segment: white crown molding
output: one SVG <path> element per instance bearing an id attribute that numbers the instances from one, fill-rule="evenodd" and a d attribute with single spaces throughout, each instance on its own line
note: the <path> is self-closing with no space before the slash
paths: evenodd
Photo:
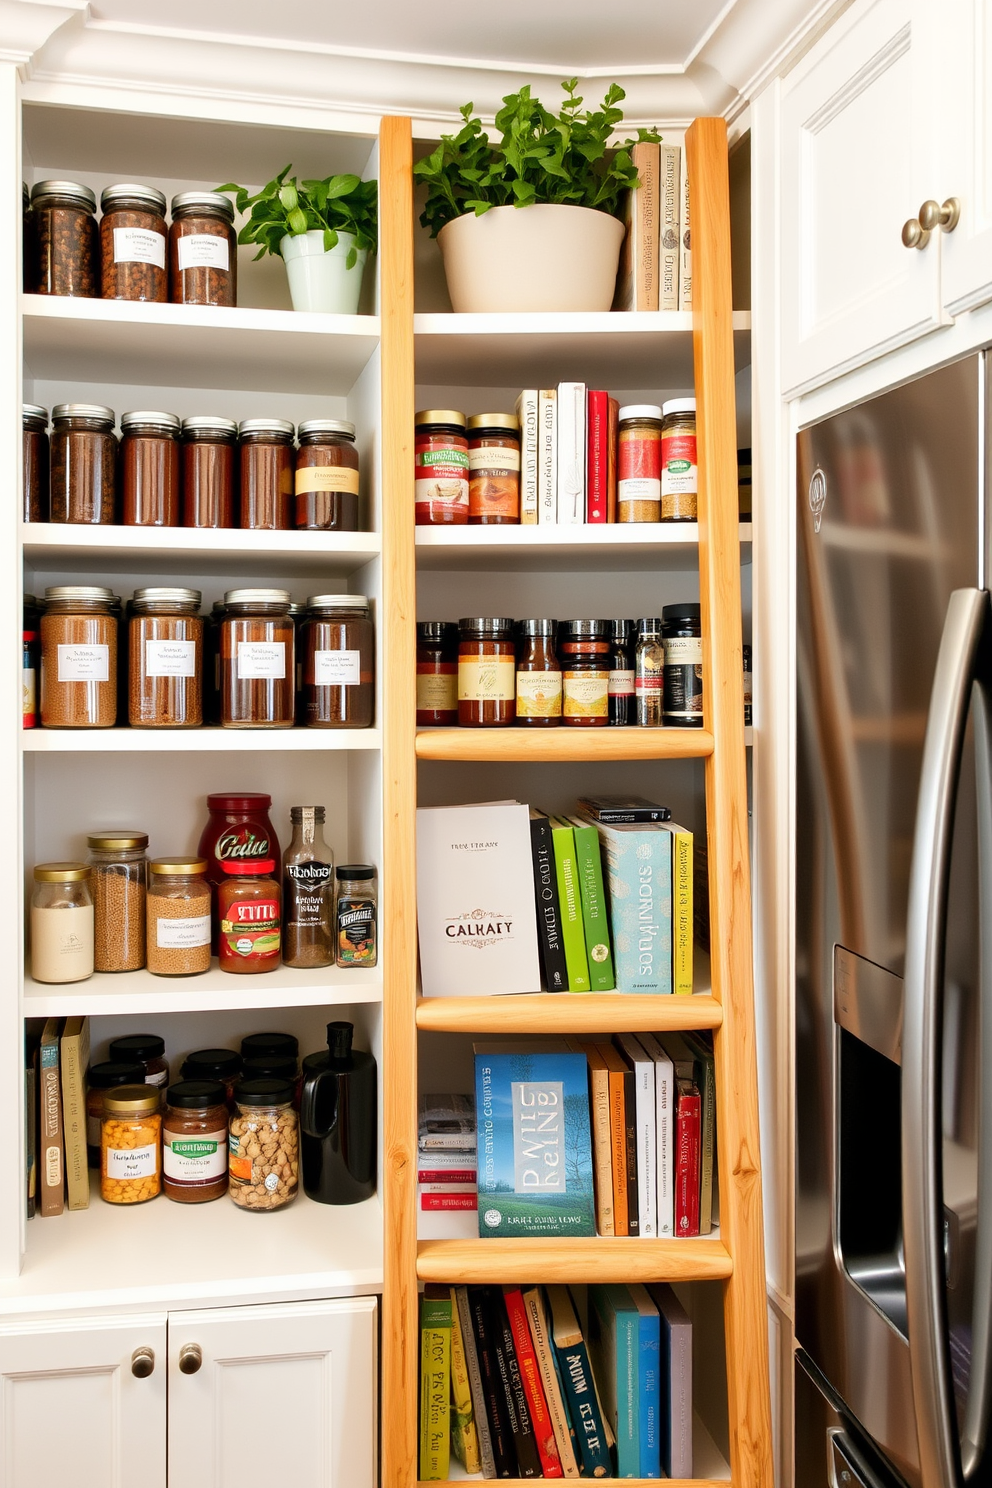
<path id="1" fill-rule="evenodd" d="M 40 0 L 0 0 L 0 60 L 15 63 L 23 69 L 39 49 L 67 22 L 78 16 L 88 16 L 88 0 L 66 0 L 59 4 L 50 4 Z"/>

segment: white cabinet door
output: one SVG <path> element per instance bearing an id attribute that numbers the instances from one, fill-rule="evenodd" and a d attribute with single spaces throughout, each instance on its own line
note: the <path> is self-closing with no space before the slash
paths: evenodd
<path id="1" fill-rule="evenodd" d="M 956 196 L 961 204 L 960 220 L 952 232 L 941 235 L 943 302 L 951 314 L 966 310 L 992 299 L 992 7 L 987 0 L 942 0 L 929 6 L 928 15 L 934 27 L 931 118 L 940 140 L 938 169 L 928 194 L 939 203 Z M 918 0 L 926 9 L 928 0 Z"/>
<path id="2" fill-rule="evenodd" d="M 169 1319 L 169 1488 L 272 1488 L 272 1484 L 306 1483 L 308 1488 L 374 1488 L 376 1465 L 376 1299 L 356 1299 L 173 1313 Z"/>
<path id="3" fill-rule="evenodd" d="M 166 1488 L 166 1317 L 162 1314 L 108 1322 L 90 1320 L 0 1327 L 0 1488 L 39 1488 L 48 1484 L 70 1484 L 77 1488 Z M 142 1377 L 133 1373 L 132 1358 L 139 1350 L 152 1350 L 152 1372 Z M 147 1368 L 147 1357 L 136 1367 Z"/>
<path id="4" fill-rule="evenodd" d="M 919 12 L 933 0 L 858 0 L 783 81 L 781 98 L 781 227 L 783 306 L 783 381 L 787 392 L 809 388 L 931 330 L 942 322 L 940 287 L 941 233 L 935 233 L 924 250 L 904 248 L 900 237 L 903 225 L 936 190 L 934 123 L 925 81 L 933 76 L 933 58 L 925 56 L 927 27 Z"/>

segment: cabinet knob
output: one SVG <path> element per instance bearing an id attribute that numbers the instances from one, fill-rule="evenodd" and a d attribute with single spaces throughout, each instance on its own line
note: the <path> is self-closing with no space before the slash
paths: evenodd
<path id="1" fill-rule="evenodd" d="M 905 222 L 902 229 L 901 238 L 903 244 L 906 248 L 923 250 L 927 245 L 931 235 L 930 231 L 923 227 L 920 220 L 912 218 Z"/>
<path id="2" fill-rule="evenodd" d="M 194 1343 L 187 1343 L 182 1346 L 179 1353 L 178 1365 L 180 1372 L 189 1375 L 195 1374 L 202 1366 L 202 1352 L 200 1346 Z"/>
<path id="3" fill-rule="evenodd" d="M 132 1374 L 138 1378 L 145 1378 L 151 1375 L 155 1366 L 155 1358 L 154 1351 L 149 1347 L 139 1347 L 134 1350 L 131 1357 L 131 1366 Z"/>
<path id="4" fill-rule="evenodd" d="M 960 200 L 955 197 L 950 197 L 940 204 L 931 199 L 924 202 L 919 211 L 920 226 L 928 233 L 938 228 L 945 233 L 953 232 L 960 219 Z"/>

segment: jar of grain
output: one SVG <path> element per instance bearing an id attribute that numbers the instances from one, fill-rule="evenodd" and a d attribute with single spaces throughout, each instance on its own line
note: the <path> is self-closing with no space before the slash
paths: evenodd
<path id="1" fill-rule="evenodd" d="M 104 1091 L 123 1085 L 141 1084 L 144 1080 L 143 1066 L 135 1062 L 119 1061 L 104 1061 L 91 1066 L 86 1074 L 86 1110 L 87 1152 L 88 1166 L 97 1170 L 100 1165 L 100 1137 L 101 1123 L 104 1112 Z"/>
<path id="2" fill-rule="evenodd" d="M 344 728 L 364 728 L 372 726 L 374 710 L 374 628 L 369 612 L 369 602 L 364 596 L 344 594 L 308 596 L 306 618 L 302 630 L 304 711 L 307 725 L 313 727 Z"/>
<path id="3" fill-rule="evenodd" d="M 114 433 L 115 413 L 103 405 L 73 403 L 55 405 L 52 412 L 50 488 L 50 521 L 64 523 L 105 525 L 114 523 L 116 514 L 116 480 L 117 440 Z"/>
<path id="4" fill-rule="evenodd" d="M 30 906 L 31 973 L 34 981 L 58 984 L 76 982 L 90 978 L 94 969 L 94 912 L 90 886 L 91 868 L 79 862 L 42 863 L 34 868 L 35 883 Z"/>
<path id="5" fill-rule="evenodd" d="M 129 631 L 129 720 L 131 727 L 194 727 L 203 724 L 203 680 L 204 622 L 200 615 L 201 591 L 182 588 L 148 588 L 135 591 L 130 608 Z"/>
<path id="6" fill-rule="evenodd" d="M 118 1204 L 138 1204 L 155 1197 L 161 1192 L 161 1137 L 162 1119 L 159 1108 L 159 1093 L 145 1085 L 125 1085 L 104 1094 L 104 1112 L 101 1124 L 100 1192 L 106 1202 Z"/>
<path id="7" fill-rule="evenodd" d="M 661 462 L 662 410 L 659 405 L 629 405 L 619 409 L 617 509 L 617 522 L 658 522 L 661 511 Z"/>
<path id="8" fill-rule="evenodd" d="M 232 420 L 210 415 L 198 415 L 184 420 L 182 425 L 183 455 L 182 464 L 183 526 L 197 528 L 230 528 L 234 526 L 234 493 L 237 450 L 237 424 Z"/>
<path id="9" fill-rule="evenodd" d="M 221 722 L 223 727 L 246 728 L 289 728 L 295 722 L 295 668 L 294 625 L 289 611 L 290 597 L 288 591 L 273 589 L 241 589 L 228 591 L 224 598 L 225 611 L 221 623 Z"/>
<path id="10" fill-rule="evenodd" d="M 242 1081 L 236 1092 L 235 1112 L 231 1119 L 229 1152 L 230 1196 L 239 1207 L 253 1211 L 266 1212 L 288 1206 L 297 1196 L 299 1176 L 299 1136 L 297 1115 L 292 1106 L 293 1086 L 287 1082 L 274 1079 Z"/>
<path id="11" fill-rule="evenodd" d="M 164 1039 L 157 1035 L 141 1033 L 119 1037 L 111 1041 L 108 1048 L 108 1058 L 113 1061 L 134 1062 L 143 1065 L 145 1083 L 154 1086 L 161 1099 L 169 1080 L 169 1066 L 164 1056 L 165 1046 Z"/>
<path id="12" fill-rule="evenodd" d="M 289 420 L 255 418 L 242 421 L 239 427 L 240 449 L 240 526 L 247 529 L 286 530 L 293 528 L 294 454 L 293 444 L 294 426 Z"/>
<path id="13" fill-rule="evenodd" d="M 145 911 L 148 835 L 140 832 L 113 831 L 88 835 L 91 888 L 94 905 L 94 966 L 96 971 L 121 972 L 139 969 L 145 965 Z"/>
<path id="14" fill-rule="evenodd" d="M 180 525 L 180 420 L 176 414 L 153 411 L 135 411 L 121 415 L 121 454 L 123 521 L 126 526 L 173 527 Z"/>
<path id="15" fill-rule="evenodd" d="M 26 522 L 43 522 L 49 519 L 49 446 L 47 409 L 39 405 L 23 404 L 22 409 L 22 442 L 23 462 L 22 519 Z"/>
<path id="16" fill-rule="evenodd" d="M 147 969 L 154 974 L 169 976 L 184 976 L 204 973 L 210 966 L 211 918 L 211 895 L 206 876 L 207 862 L 205 858 L 180 856 L 154 859 L 149 863 L 149 884 L 147 902 Z"/>
<path id="17" fill-rule="evenodd" d="M 232 307 L 236 306 L 237 252 L 233 202 L 218 192 L 191 191 L 179 194 L 172 199 L 171 210 L 172 221 L 169 235 L 170 257 L 170 299 L 172 303 Z"/>
<path id="18" fill-rule="evenodd" d="M 155 188 L 134 183 L 124 183 L 105 188 L 101 196 L 102 219 L 100 224 L 102 297 L 108 299 L 166 303 L 168 299 L 168 280 L 166 262 L 168 231 L 165 219 L 166 197 Z"/>
<path id="19" fill-rule="evenodd" d="M 231 1049 L 213 1048 L 191 1052 L 185 1059 L 181 1068 L 182 1079 L 195 1081 L 210 1080 L 217 1081 L 224 1087 L 227 1107 L 233 1110 L 235 1088 L 241 1076 L 243 1065 L 242 1056 Z"/>
<path id="20" fill-rule="evenodd" d="M 117 693 L 117 619 L 114 611 L 115 597 L 110 589 L 94 586 L 67 585 L 46 589 L 46 609 L 41 618 L 41 720 L 43 728 L 112 727 L 116 719 Z"/>
<path id="21" fill-rule="evenodd" d="M 96 198 L 90 187 L 70 181 L 48 180 L 39 182 L 32 188 L 30 249 L 25 245 L 25 289 L 30 293 L 76 297 L 99 297 L 98 232 L 95 218 Z"/>
<path id="22" fill-rule="evenodd" d="M 295 525 L 297 529 L 331 531 L 359 531 L 359 460 L 355 447 L 355 425 L 349 421 L 332 419 L 312 419 L 299 424 L 299 449 L 296 456 L 295 487 Z"/>
<path id="23" fill-rule="evenodd" d="M 224 1086 L 216 1081 L 194 1081 L 184 1080 L 169 1087 L 163 1117 L 163 1190 L 167 1198 L 183 1203 L 200 1203 L 217 1199 L 228 1191 L 228 1114 Z"/>

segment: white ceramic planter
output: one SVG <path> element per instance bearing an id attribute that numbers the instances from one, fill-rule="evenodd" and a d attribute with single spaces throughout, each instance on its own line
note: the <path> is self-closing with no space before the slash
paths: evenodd
<path id="1" fill-rule="evenodd" d="M 287 235 L 281 240 L 280 249 L 286 265 L 291 298 L 294 310 L 346 314 L 357 314 L 367 250 L 358 250 L 357 260 L 351 269 L 346 267 L 347 255 L 356 242 L 353 235 L 339 232 L 337 244 L 330 251 L 324 250 L 322 229 L 298 235 Z"/>
<path id="2" fill-rule="evenodd" d="M 611 309 L 624 227 L 618 219 L 596 210 L 569 205 L 537 204 L 518 209 L 511 206 L 494 207 L 479 217 L 469 214 L 450 221 L 437 235 L 454 312 L 602 311 Z"/>

